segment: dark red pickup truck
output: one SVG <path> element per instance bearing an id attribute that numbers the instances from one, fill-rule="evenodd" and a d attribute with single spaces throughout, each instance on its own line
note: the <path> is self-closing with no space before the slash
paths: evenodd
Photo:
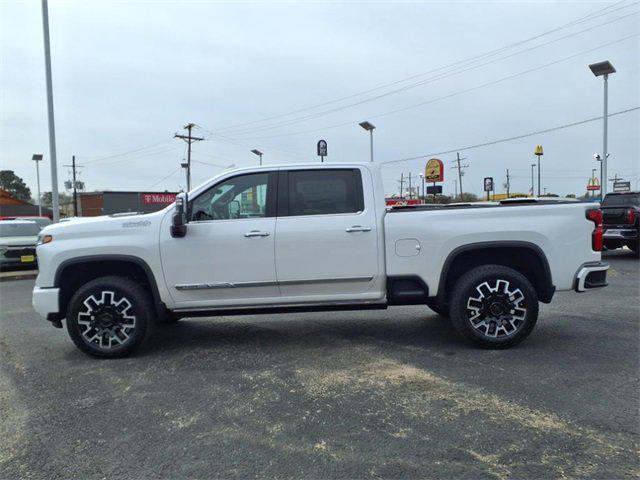
<path id="1" fill-rule="evenodd" d="M 627 192 L 625 193 L 610 193 L 606 195 L 602 202 L 604 237 L 604 245 L 606 249 L 614 249 L 626 246 L 638 255 L 639 250 L 640 212 L 640 192 Z"/>

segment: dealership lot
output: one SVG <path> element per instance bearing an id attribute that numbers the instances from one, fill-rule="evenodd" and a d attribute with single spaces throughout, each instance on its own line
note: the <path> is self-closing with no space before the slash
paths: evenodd
<path id="1" fill-rule="evenodd" d="M 400 307 L 382 311 L 318 313 L 185 320 L 174 326 L 161 327 L 136 356 L 116 361 L 97 361 L 78 352 L 63 330 L 56 330 L 37 317 L 30 305 L 33 280 L 0 282 L 0 412 L 0 478 L 278 477 L 310 478 L 413 477 L 633 477 L 640 474 L 638 462 L 639 406 L 639 263 L 628 251 L 604 254 L 611 265 L 608 288 L 587 294 L 560 293 L 551 305 L 543 305 L 537 328 L 528 340 L 512 350 L 484 351 L 462 344 L 448 322 L 423 307 Z"/>

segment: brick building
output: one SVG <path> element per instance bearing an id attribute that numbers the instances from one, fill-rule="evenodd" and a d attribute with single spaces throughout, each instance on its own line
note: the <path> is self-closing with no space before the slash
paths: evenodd
<path id="1" fill-rule="evenodd" d="M 101 192 L 87 192 L 78 194 L 78 210 L 79 216 L 91 216 L 108 215 L 117 213 L 132 212 L 148 213 L 160 210 L 164 208 L 175 201 L 177 193 L 173 192 L 145 192 L 123 191 L 103 191 Z"/>

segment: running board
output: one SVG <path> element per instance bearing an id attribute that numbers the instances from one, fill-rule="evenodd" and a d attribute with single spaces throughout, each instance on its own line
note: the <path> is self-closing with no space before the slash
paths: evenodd
<path id="1" fill-rule="evenodd" d="M 237 307 L 219 307 L 213 308 L 209 307 L 194 309 L 176 309 L 171 312 L 172 316 L 176 318 L 217 316 L 247 315 L 317 312 L 336 311 L 373 310 L 382 310 L 387 309 L 388 303 L 355 303 L 345 302 L 343 303 L 334 303 L 282 305 L 272 305 Z"/>

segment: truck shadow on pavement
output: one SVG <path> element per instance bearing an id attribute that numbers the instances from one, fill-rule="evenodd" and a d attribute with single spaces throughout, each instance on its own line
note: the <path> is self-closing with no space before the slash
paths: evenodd
<path id="1" fill-rule="evenodd" d="M 351 344 L 380 344 L 429 350 L 447 355 L 465 351 L 486 352 L 465 342 L 456 332 L 448 319 L 429 312 L 397 320 L 392 314 L 387 318 L 380 318 L 378 311 L 371 318 L 354 318 L 350 312 L 344 315 L 334 314 L 333 318 L 319 317 L 314 314 L 305 314 L 302 318 L 297 314 L 278 315 L 277 318 L 261 319 L 242 317 L 228 317 L 197 319 L 185 319 L 175 324 L 158 326 L 135 356 L 165 356 L 172 353 L 178 355 L 195 349 L 204 352 L 213 350 L 222 351 L 262 348 L 266 352 L 303 350 L 311 348 L 325 348 L 329 350 L 339 350 L 345 348 L 344 342 Z M 556 342 L 546 334 L 538 335 L 534 333 L 523 345 L 538 348 L 546 343 L 546 348 L 558 348 L 558 342 L 566 344 L 567 338 L 555 332 Z"/>

